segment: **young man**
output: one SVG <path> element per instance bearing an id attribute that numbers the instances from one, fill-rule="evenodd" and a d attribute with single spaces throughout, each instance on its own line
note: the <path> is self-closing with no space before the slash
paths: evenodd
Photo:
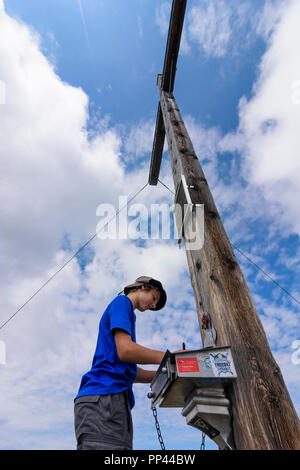
<path id="1" fill-rule="evenodd" d="M 135 308 L 142 312 L 149 310 L 156 311 L 162 309 L 165 305 L 167 297 L 162 285 L 159 281 L 147 276 L 143 276 L 136 279 L 135 283 L 129 285 L 124 288 L 124 295 L 119 295 L 109 304 L 100 321 L 98 339 L 91 370 L 82 377 L 79 391 L 75 399 L 74 411 L 75 417 L 75 432 L 78 450 L 89 450 L 118 449 L 123 450 L 132 449 L 132 439 L 133 435 L 131 411 L 134 405 L 134 396 L 132 390 L 133 382 L 150 383 L 155 375 L 155 371 L 150 371 L 137 367 L 137 364 L 160 364 L 165 352 L 146 348 L 136 343 L 135 330 Z"/>

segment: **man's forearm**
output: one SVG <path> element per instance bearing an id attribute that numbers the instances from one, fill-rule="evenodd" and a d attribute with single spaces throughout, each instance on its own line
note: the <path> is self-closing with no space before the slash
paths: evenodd
<path id="1" fill-rule="evenodd" d="M 139 364 L 160 364 L 164 356 L 165 352 L 151 349 L 140 345 L 133 342 L 131 342 L 126 349 L 126 350 L 122 359 L 123 361 Z"/>
<path id="2" fill-rule="evenodd" d="M 156 373 L 156 371 L 148 370 L 143 369 L 138 367 L 137 370 L 137 375 L 135 381 L 135 383 L 151 383 Z"/>

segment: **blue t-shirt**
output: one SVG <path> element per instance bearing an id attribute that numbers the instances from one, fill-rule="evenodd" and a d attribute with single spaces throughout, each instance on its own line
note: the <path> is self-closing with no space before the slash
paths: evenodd
<path id="1" fill-rule="evenodd" d="M 85 374 L 82 378 L 78 393 L 75 399 L 82 396 L 93 395 L 102 395 L 115 393 L 119 393 L 127 389 L 130 391 L 130 405 L 132 409 L 135 402 L 132 390 L 132 386 L 137 374 L 137 365 L 132 363 L 121 361 L 118 356 L 114 336 L 111 332 L 117 328 L 124 330 L 131 335 L 132 341 L 136 342 L 135 329 L 135 324 L 136 318 L 131 300 L 126 295 L 118 295 L 107 307 L 100 321 L 98 338 L 91 370 Z"/>

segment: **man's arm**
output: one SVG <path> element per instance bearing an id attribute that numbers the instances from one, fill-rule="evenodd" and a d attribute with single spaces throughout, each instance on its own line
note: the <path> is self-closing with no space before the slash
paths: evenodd
<path id="1" fill-rule="evenodd" d="M 134 382 L 137 383 L 151 383 L 156 373 L 156 371 L 150 370 L 146 370 L 138 367 L 137 370 L 137 375 Z"/>
<path id="2" fill-rule="evenodd" d="M 133 342 L 130 335 L 123 330 L 116 329 L 114 334 L 117 351 L 119 357 L 121 361 L 123 361 L 138 364 L 160 364 L 164 356 L 165 352 L 151 349 L 140 345 Z"/>

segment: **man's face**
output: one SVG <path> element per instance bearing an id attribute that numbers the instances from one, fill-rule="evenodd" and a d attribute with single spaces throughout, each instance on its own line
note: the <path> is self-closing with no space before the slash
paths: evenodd
<path id="1" fill-rule="evenodd" d="M 140 311 L 144 311 L 149 309 L 151 308 L 155 308 L 160 298 L 160 294 L 158 290 L 154 289 L 147 291 L 142 285 L 142 288 L 137 292 L 139 292 L 138 303 L 138 307 L 137 307 Z"/>

